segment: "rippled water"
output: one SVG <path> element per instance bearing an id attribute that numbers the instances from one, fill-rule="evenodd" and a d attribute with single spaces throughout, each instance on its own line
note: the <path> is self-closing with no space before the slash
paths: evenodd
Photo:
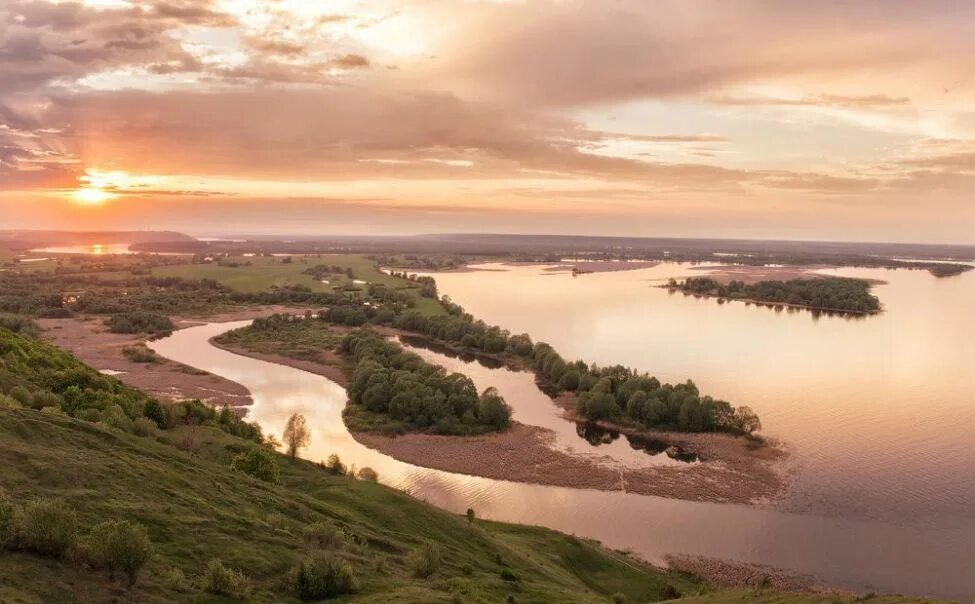
<path id="1" fill-rule="evenodd" d="M 237 381 L 250 389 L 255 402 L 248 416 L 279 436 L 290 413 L 304 413 L 312 429 L 312 443 L 305 456 L 316 461 L 333 452 L 359 467 L 367 465 L 379 471 L 381 481 L 458 514 L 471 506 L 479 517 L 546 526 L 569 533 L 598 539 L 611 548 L 628 549 L 659 563 L 666 553 L 682 553 L 768 564 L 818 575 L 831 583 L 855 589 L 971 598 L 975 593 L 975 580 L 970 571 L 975 565 L 975 526 L 970 522 L 923 527 L 870 520 L 789 513 L 738 505 L 696 503 L 623 493 L 529 485 L 446 473 L 402 463 L 358 444 L 347 432 L 340 417 L 346 398 L 343 388 L 321 376 L 240 356 L 215 348 L 207 342 L 212 337 L 245 322 L 190 327 L 149 345 L 161 355 Z"/>

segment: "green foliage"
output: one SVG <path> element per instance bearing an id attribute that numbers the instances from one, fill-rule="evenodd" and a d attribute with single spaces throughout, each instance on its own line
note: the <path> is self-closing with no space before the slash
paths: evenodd
<path id="1" fill-rule="evenodd" d="M 19 549 L 33 552 L 46 557 L 62 558 L 73 548 L 77 540 L 78 520 L 76 511 L 62 500 L 38 498 L 30 501 L 19 511 L 17 521 L 16 544 Z"/>
<path id="2" fill-rule="evenodd" d="M 333 554 L 319 551 L 312 554 L 301 561 L 292 572 L 292 582 L 299 597 L 306 601 L 326 599 L 356 591 L 358 586 L 352 567 L 349 563 Z"/>
<path id="3" fill-rule="evenodd" d="M 234 457 L 231 466 L 233 470 L 242 472 L 263 481 L 274 483 L 279 482 L 280 478 L 280 471 L 274 454 L 270 451 L 261 447 L 251 447 L 247 451 L 240 453 Z"/>
<path id="4" fill-rule="evenodd" d="M 169 416 L 166 408 L 154 399 L 148 399 L 143 407 L 143 416 L 153 421 L 158 428 L 165 429 L 169 426 Z"/>
<path id="5" fill-rule="evenodd" d="M 792 279 L 784 281 L 768 280 L 750 284 L 733 280 L 725 285 L 709 277 L 699 278 L 689 278 L 682 282 L 671 281 L 669 286 L 691 294 L 704 295 L 732 299 L 741 299 L 774 304 L 786 304 L 820 310 L 844 313 L 861 314 L 874 313 L 880 311 L 880 300 L 870 293 L 870 282 L 864 280 L 837 277 Z"/>
<path id="6" fill-rule="evenodd" d="M 132 432 L 133 426 L 133 422 L 126 414 L 120 405 L 115 404 L 103 410 L 101 414 L 101 423 L 116 429 L 126 432 Z"/>
<path id="7" fill-rule="evenodd" d="M 175 327 L 168 317 L 158 313 L 146 311 L 131 311 L 122 313 L 114 314 L 105 321 L 105 325 L 114 333 L 134 334 L 138 333 L 159 334 L 171 332 Z"/>
<path id="8" fill-rule="evenodd" d="M 442 562 L 442 550 L 437 544 L 431 543 L 426 543 L 414 549 L 411 553 L 408 560 L 408 564 L 413 576 L 420 578 L 428 578 L 438 571 Z"/>
<path id="9" fill-rule="evenodd" d="M 226 596 L 237 599 L 243 599 L 250 592 L 250 582 L 241 570 L 227 568 L 219 558 L 214 558 L 207 562 L 200 580 L 201 589 L 209 593 Z"/>
<path id="10" fill-rule="evenodd" d="M 406 352 L 398 344 L 388 341 L 373 330 L 354 330 L 343 339 L 341 351 L 355 363 L 352 378 L 348 388 L 350 404 L 360 406 L 363 411 L 398 423 L 406 429 L 428 429 L 434 432 L 448 434 L 468 434 L 504 429 L 510 423 L 510 409 L 495 389 L 489 389 L 479 397 L 471 379 L 459 373 L 448 374 L 444 368 L 427 363 L 415 354 Z"/>
<path id="11" fill-rule="evenodd" d="M 330 523 L 322 521 L 318 521 L 304 527 L 302 531 L 302 536 L 306 544 L 315 549 L 331 549 L 341 547 L 345 542 L 345 536 L 342 531 Z"/>
<path id="12" fill-rule="evenodd" d="M 94 562 L 99 566 L 108 569 L 113 580 L 116 570 L 126 574 L 130 588 L 135 582 L 139 572 L 148 561 L 153 550 L 146 529 L 143 525 L 123 520 L 113 520 L 100 523 L 93 528 L 86 539 L 86 544 Z"/>

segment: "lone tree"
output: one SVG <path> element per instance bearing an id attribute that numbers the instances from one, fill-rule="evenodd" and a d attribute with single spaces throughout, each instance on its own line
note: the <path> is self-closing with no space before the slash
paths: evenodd
<path id="1" fill-rule="evenodd" d="M 304 416 L 296 413 L 289 418 L 283 433 L 283 438 L 287 447 L 288 455 L 295 458 L 300 450 L 308 445 L 310 441 L 310 433 Z"/>

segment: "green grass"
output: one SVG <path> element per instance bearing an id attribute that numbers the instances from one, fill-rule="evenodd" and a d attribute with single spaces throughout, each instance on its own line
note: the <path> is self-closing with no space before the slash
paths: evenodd
<path id="1" fill-rule="evenodd" d="M 231 289 L 246 293 L 256 293 L 266 291 L 274 287 L 283 287 L 299 285 L 305 286 L 316 292 L 330 292 L 354 284 L 345 275 L 330 275 L 327 284 L 303 272 L 309 268 L 319 264 L 334 265 L 352 269 L 355 279 L 399 289 L 416 290 L 415 284 L 403 279 L 391 276 L 379 270 L 373 261 L 361 255 L 340 255 L 300 256 L 295 255 L 289 264 L 283 257 L 234 257 L 228 259 L 241 264 L 250 262 L 249 266 L 227 267 L 215 263 L 199 264 L 179 264 L 154 268 L 152 274 L 158 277 L 176 277 L 193 280 L 212 279 Z M 417 292 L 415 296 L 417 309 L 426 314 L 437 314 L 445 312 L 436 300 L 420 297 Z M 369 286 L 358 284 L 364 290 Z"/>
<path id="2" fill-rule="evenodd" d="M 39 495 L 61 497 L 78 510 L 85 530 L 106 519 L 127 518 L 146 524 L 157 553 L 132 592 L 108 582 L 106 573 L 88 570 L 72 562 L 57 562 L 22 553 L 0 553 L 0 601 L 89 601 L 194 602 L 215 601 L 195 588 L 185 593 L 168 590 L 159 577 L 176 566 L 190 579 L 197 577 L 208 558 L 219 557 L 229 566 L 243 569 L 256 585 L 252 601 L 277 602 L 296 601 L 282 578 L 304 552 L 300 528 L 321 519 L 339 526 L 356 543 L 341 554 L 353 564 L 362 589 L 351 599 L 368 602 L 449 602 L 456 593 L 464 602 L 499 602 L 514 594 L 517 602 L 605 602 L 612 593 L 625 593 L 633 603 L 659 599 L 668 583 L 686 593 L 700 589 L 696 581 L 650 568 L 567 535 L 540 528 L 479 521 L 473 524 L 376 483 L 329 475 L 313 463 L 280 459 L 282 483 L 273 486 L 230 471 L 230 459 L 243 442 L 216 429 L 202 428 L 201 449 L 191 455 L 166 442 L 175 435 L 165 434 L 159 441 L 117 432 L 84 421 L 27 410 L 4 410 L 0 412 L 0 483 L 7 494 L 20 500 Z M 413 579 L 405 562 L 412 548 L 433 541 L 444 550 L 444 566 L 430 579 Z M 515 583 L 502 581 L 499 572 L 508 568 L 521 579 Z"/>
<path id="3" fill-rule="evenodd" d="M 292 322 L 275 323 L 274 328 L 256 329 L 251 327 L 241 328 L 227 332 L 216 338 L 217 343 L 229 346 L 239 346 L 254 352 L 279 355 L 302 360 L 318 360 L 324 351 L 333 349 L 340 343 L 342 335 L 327 322 L 318 320 L 304 320 Z"/>

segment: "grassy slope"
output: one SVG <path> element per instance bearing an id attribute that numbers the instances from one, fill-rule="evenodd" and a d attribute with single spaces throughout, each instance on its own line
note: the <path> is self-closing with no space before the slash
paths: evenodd
<path id="1" fill-rule="evenodd" d="M 650 570 L 569 536 L 538 528 L 477 521 L 475 525 L 378 484 L 328 475 L 312 463 L 281 460 L 282 485 L 269 485 L 229 471 L 230 446 L 242 442 L 216 429 L 205 429 L 205 443 L 195 456 L 166 443 L 112 431 L 75 419 L 27 410 L 0 410 L 0 482 L 7 494 L 20 499 L 35 495 L 63 497 L 79 511 L 84 527 L 115 517 L 134 518 L 148 527 L 158 553 L 133 593 L 111 585 L 103 574 L 25 554 L 0 553 L 0 601 L 106 601 L 113 592 L 144 602 L 209 601 L 209 596 L 198 591 L 178 592 L 165 589 L 157 577 L 174 565 L 192 578 L 210 557 L 221 557 L 227 564 L 244 569 L 257 585 L 255 601 L 290 601 L 292 597 L 280 580 L 303 552 L 299 529 L 307 523 L 328 519 L 369 545 L 351 548 L 347 553 L 363 585 L 357 601 L 383 601 L 416 602 L 449 601 L 452 592 L 465 594 L 463 602 L 498 602 L 513 593 L 519 602 L 542 601 L 577 602 L 605 601 L 610 593 L 623 592 L 636 602 L 658 597 L 665 585 L 672 582 L 685 591 L 697 589 L 690 580 Z M 424 541 L 439 542 L 445 551 L 445 565 L 432 580 L 412 579 L 405 565 L 405 554 Z M 498 572 L 505 566 L 522 577 L 517 585 L 500 580 Z M 474 569 L 468 577 L 461 569 L 466 563 Z"/>

